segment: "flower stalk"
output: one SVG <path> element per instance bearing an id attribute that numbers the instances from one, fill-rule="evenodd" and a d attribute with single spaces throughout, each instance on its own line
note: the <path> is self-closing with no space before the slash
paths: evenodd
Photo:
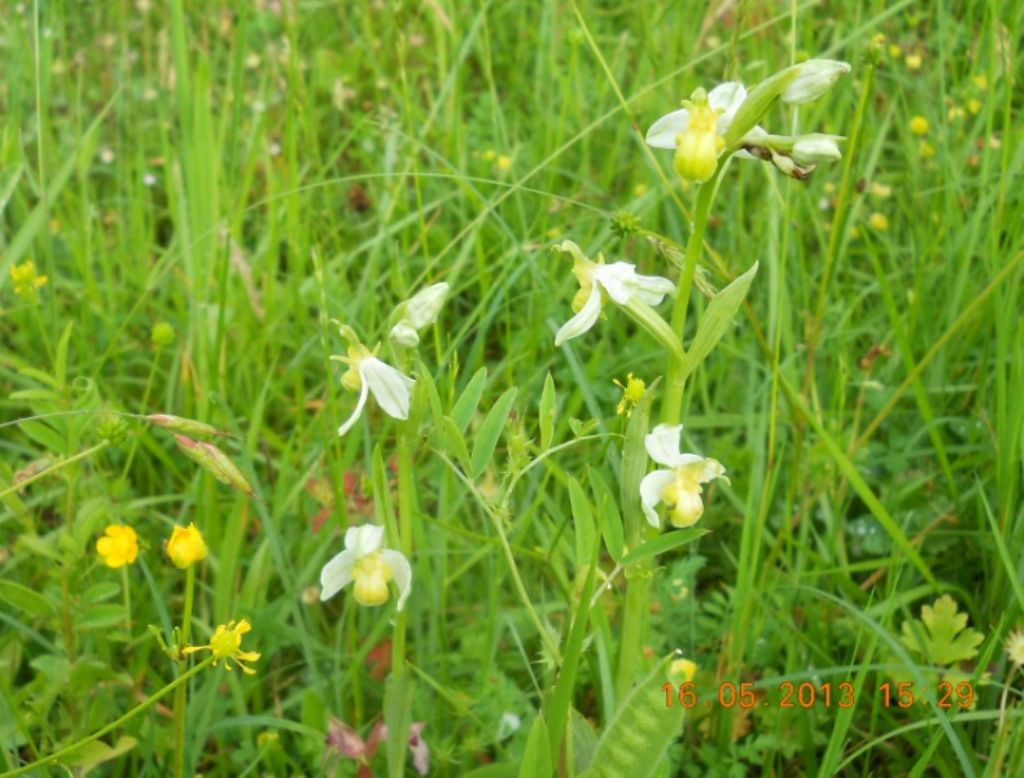
<path id="1" fill-rule="evenodd" d="M 181 778 L 184 774 L 185 742 L 185 717 L 187 701 L 187 687 L 184 683 L 176 688 L 174 703 L 175 746 L 174 761 L 174 778 Z M 185 596 L 182 623 L 178 644 L 179 660 L 178 665 L 180 678 L 188 675 L 185 671 L 187 659 L 184 653 L 184 647 L 188 644 L 194 597 L 195 565 L 191 563 L 186 570 Z"/>

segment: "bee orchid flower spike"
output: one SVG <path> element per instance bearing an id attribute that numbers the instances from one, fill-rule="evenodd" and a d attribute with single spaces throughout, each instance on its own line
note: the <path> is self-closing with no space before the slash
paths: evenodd
<path id="1" fill-rule="evenodd" d="M 722 159 L 734 153 L 743 158 L 769 161 L 786 174 L 796 178 L 806 178 L 818 161 L 839 159 L 838 136 L 815 134 L 796 136 L 770 136 L 758 123 L 777 98 L 789 104 L 801 104 L 818 98 L 839 78 L 850 71 L 850 66 L 844 62 L 816 59 L 792 66 L 768 78 L 749 91 L 741 82 L 723 82 L 707 93 L 703 88 L 697 88 L 680 109 L 658 119 L 648 130 L 646 141 L 651 147 L 675 150 L 674 167 L 681 178 L 699 183 L 709 180 L 715 173 Z"/>
<path id="2" fill-rule="evenodd" d="M 339 427 L 338 434 L 345 435 L 360 417 L 367 401 L 368 394 L 372 394 L 383 410 L 392 417 L 401 420 L 408 419 L 411 402 L 412 389 L 416 381 L 376 357 L 380 347 L 379 343 L 372 352 L 360 342 L 351 327 L 343 324 L 338 331 L 349 343 L 346 357 L 335 355 L 329 358 L 349 365 L 340 382 L 346 388 L 360 393 L 355 409 L 349 418 Z"/>

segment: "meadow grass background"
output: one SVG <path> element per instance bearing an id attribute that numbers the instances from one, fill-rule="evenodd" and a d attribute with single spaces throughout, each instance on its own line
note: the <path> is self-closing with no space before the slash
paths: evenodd
<path id="1" fill-rule="evenodd" d="M 349 596 L 314 602 L 320 566 L 342 547 L 341 528 L 370 516 L 372 447 L 394 456 L 394 424 L 375 407 L 341 440 L 334 432 L 354 404 L 328 355 L 344 348 L 328 318 L 349 322 L 370 342 L 384 334 L 390 309 L 425 282 L 448 281 L 452 297 L 421 348 L 448 413 L 477 370 L 488 372 L 473 429 L 505 389 L 518 387 L 511 424 L 473 496 L 425 438 L 414 454 L 418 515 L 409 641 L 416 688 L 413 712 L 431 749 L 432 775 L 462 775 L 490 763 L 517 764 L 551 669 L 480 503 L 499 491 L 504 473 L 538 456 L 538 402 L 548 373 L 557 388 L 556 444 L 596 434 L 547 457 L 516 483 L 506 526 L 531 599 L 555 635 L 565 634 L 576 574 L 566 479 L 596 467 L 615 478 L 624 426 L 613 379 L 658 377 L 653 344 L 614 309 L 587 337 L 552 347 L 577 285 L 551 243 L 565 238 L 656 275 L 677 271 L 646 239 L 613 232 L 611 214 L 626 208 L 647 228 L 684 244 L 692 195 L 672 175 L 670 154 L 646 151 L 641 131 L 694 90 L 734 76 L 750 84 L 807 55 L 847 59 L 854 70 L 824 98 L 798 111 L 773 109 L 770 127 L 860 134 L 843 160 L 798 183 L 757 162 L 733 162 L 714 205 L 703 278 L 718 289 L 758 260 L 761 268 L 734 328 L 689 384 L 683 418 L 692 447 L 725 463 L 733 484 L 715 487 L 701 526 L 712 533 L 659 562 L 649 644 L 655 656 L 680 647 L 699 664 L 698 688 L 712 700 L 721 682 L 754 681 L 772 704 L 749 711 L 698 708 L 671 752 L 673 771 L 688 775 L 1016 774 L 1022 764 L 1019 677 L 1005 700 L 1010 722 L 998 725 L 1009 665 L 1001 645 L 1024 608 L 1024 514 L 1020 502 L 1024 377 L 1021 283 L 1020 3 L 584 3 L 535 2 L 327 2 L 171 3 L 6 2 L 0 25 L 4 77 L 0 93 L 0 422 L 52 411 L 92 409 L 169 413 L 204 420 L 238 436 L 221 443 L 257 487 L 259 502 L 226 489 L 182 457 L 166 434 L 136 423 L 124 441 L 4 499 L 0 514 L 0 578 L 42 595 L 42 604 L 6 584 L 0 594 L 0 771 L 98 729 L 174 676 L 146 624 L 169 635 L 181 609 L 182 577 L 161 552 L 172 523 L 198 522 L 212 551 L 200 574 L 194 631 L 203 641 L 215 624 L 245 616 L 255 626 L 245 645 L 263 652 L 255 678 L 209 671 L 191 684 L 188 760 L 205 775 L 319 774 L 328 713 L 367 732 L 380 713 L 389 611 L 358 608 Z M 985 639 L 960 670 L 978 690 L 973 711 L 885 707 L 878 686 L 901 672 L 923 686 L 930 664 L 898 641 L 902 625 L 947 592 Z M 1 484 L 35 459 L 72 455 L 97 443 L 101 417 L 85 414 L 2 428 Z M 573 705 L 596 724 L 604 722 L 623 594 L 617 578 L 587 644 Z M 171 742 L 170 711 L 161 705 L 125 727 L 136 747 L 99 769 L 110 775 L 164 775 Z M 98 563 L 94 540 L 111 521 L 135 526 L 145 547 L 128 573 L 133 631 L 125 633 L 120 575 Z M 778 684 L 854 682 L 855 708 L 779 709 Z M 35 301 L 13 294 L 9 269 L 30 259 L 48 279 Z M 174 344 L 154 347 L 150 329 L 160 321 L 174 325 Z M 876 33 L 887 36 L 874 74 L 864 55 Z M 894 534 L 915 545 L 923 570 L 895 545 Z M 499 731 L 506 712 L 523 722 L 516 732 Z M 930 128 L 920 137 L 908 125 L 919 114 Z"/>

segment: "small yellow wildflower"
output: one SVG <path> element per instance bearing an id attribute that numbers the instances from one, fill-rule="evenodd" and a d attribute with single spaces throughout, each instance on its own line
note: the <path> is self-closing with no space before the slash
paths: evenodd
<path id="1" fill-rule="evenodd" d="M 978 115 L 982 108 L 982 104 L 979 100 L 975 98 L 971 98 L 968 102 L 967 106 L 969 111 L 973 115 Z"/>
<path id="2" fill-rule="evenodd" d="M 986 91 L 988 87 L 988 83 L 986 75 L 978 75 L 971 78 L 972 82 L 977 89 L 981 91 Z"/>
<path id="3" fill-rule="evenodd" d="M 929 123 L 923 116 L 917 115 L 912 118 L 909 124 L 909 126 L 912 132 L 917 135 L 923 135 L 927 133 L 929 128 Z"/>
<path id="4" fill-rule="evenodd" d="M 695 662 L 684 658 L 680 658 L 672 661 L 669 668 L 669 675 L 672 680 L 679 683 L 692 681 L 698 668 Z"/>
<path id="5" fill-rule="evenodd" d="M 646 194 L 648 190 L 647 184 L 640 183 L 635 185 L 633 191 L 633 195 L 638 198 Z"/>
<path id="6" fill-rule="evenodd" d="M 1004 645 L 1005 650 L 1011 662 L 1016 665 L 1020 666 L 1024 666 L 1024 630 L 1017 629 L 1009 634 Z"/>
<path id="7" fill-rule="evenodd" d="M 197 562 L 207 558 L 208 550 L 202 535 L 193 522 L 186 527 L 175 526 L 170 539 L 166 541 L 165 548 L 168 556 L 177 567 L 184 569 Z"/>
<path id="8" fill-rule="evenodd" d="M 872 182 L 871 187 L 871 193 L 872 195 L 881 199 L 885 199 L 891 196 L 892 192 L 892 188 L 888 185 L 877 182 Z"/>
<path id="9" fill-rule="evenodd" d="M 28 260 L 21 264 L 10 268 L 10 273 L 15 294 L 24 298 L 34 298 L 37 289 L 47 283 L 47 275 L 38 275 L 34 261 Z"/>
<path id="10" fill-rule="evenodd" d="M 884 33 L 879 32 L 874 35 L 871 40 L 872 46 L 876 47 L 880 47 L 885 43 L 886 37 Z"/>
<path id="11" fill-rule="evenodd" d="M 510 157 L 506 155 L 499 155 L 496 161 L 496 167 L 500 172 L 504 172 L 508 170 L 512 166 L 512 161 Z"/>
<path id="12" fill-rule="evenodd" d="M 497 156 L 496 151 L 488 149 L 483 152 L 481 156 L 482 159 L 489 162 L 495 160 Z"/>
<path id="13" fill-rule="evenodd" d="M 905 59 L 905 63 L 908 69 L 913 70 L 919 70 L 922 65 L 922 56 L 919 54 L 908 54 Z"/>
<path id="14" fill-rule="evenodd" d="M 887 217 L 883 214 L 879 212 L 873 212 L 869 218 L 869 223 L 872 228 L 879 231 L 884 231 L 888 230 L 889 225 Z"/>
<path id="15" fill-rule="evenodd" d="M 116 525 L 110 525 L 106 527 L 104 535 L 97 540 L 96 549 L 104 564 L 112 569 L 116 569 L 132 563 L 136 560 L 138 552 L 138 541 L 137 534 L 130 526 Z"/>
<path id="16" fill-rule="evenodd" d="M 898 59 L 902 53 L 901 47 L 897 44 L 894 43 L 889 45 L 888 51 L 890 56 L 894 59 Z"/>
<path id="17" fill-rule="evenodd" d="M 965 112 L 963 108 L 959 106 L 954 106 L 949 109 L 947 116 L 950 121 L 963 119 L 965 115 Z"/>
<path id="18" fill-rule="evenodd" d="M 619 416 L 625 414 L 628 419 L 631 415 L 632 411 L 643 398 L 646 391 L 646 386 L 643 380 L 635 377 L 633 373 L 629 372 L 627 376 L 627 380 L 625 385 L 616 379 L 613 379 L 613 383 L 622 390 L 623 394 L 616 408 L 616 412 Z"/>
<path id="19" fill-rule="evenodd" d="M 557 239 L 561 235 L 561 231 L 556 227 L 552 227 L 546 231 L 545 235 L 550 239 Z"/>
<path id="20" fill-rule="evenodd" d="M 252 675 L 257 671 L 243 664 L 243 662 L 256 662 L 261 656 L 259 652 L 241 650 L 242 635 L 251 631 L 251 625 L 245 618 L 237 622 L 233 621 L 217 626 L 208 644 L 199 646 L 189 646 L 184 649 L 184 653 L 188 655 L 204 649 L 210 650 L 215 658 L 214 667 L 223 659 L 226 668 L 229 672 L 232 668 L 227 660 L 232 660 L 244 673 Z"/>
<path id="21" fill-rule="evenodd" d="M 928 159 L 935 156 L 935 148 L 929 143 L 922 139 L 919 144 L 919 154 L 924 159 Z"/>

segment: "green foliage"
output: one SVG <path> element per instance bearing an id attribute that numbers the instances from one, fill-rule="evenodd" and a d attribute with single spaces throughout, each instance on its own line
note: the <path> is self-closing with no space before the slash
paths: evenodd
<path id="1" fill-rule="evenodd" d="M 968 614 L 958 612 L 957 602 L 950 595 L 944 595 L 931 604 L 922 606 L 920 620 L 905 621 L 902 626 L 901 642 L 910 650 L 920 654 L 924 662 L 931 665 L 947 666 L 976 657 L 984 636 L 981 632 L 967 627 Z"/>

